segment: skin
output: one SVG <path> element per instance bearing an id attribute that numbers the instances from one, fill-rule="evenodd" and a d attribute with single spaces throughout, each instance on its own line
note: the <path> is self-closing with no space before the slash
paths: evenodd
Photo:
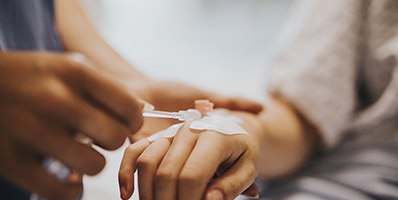
<path id="1" fill-rule="evenodd" d="M 142 105 L 136 101 L 136 98 L 144 99 L 165 110 L 176 110 L 188 107 L 198 98 L 209 98 L 229 108 L 258 112 L 262 109 L 261 105 L 249 100 L 227 98 L 178 83 L 153 81 L 135 69 L 103 40 L 91 24 L 81 8 L 78 0 L 56 0 L 56 22 L 66 53 L 30 52 L 0 52 L 0 59 L 0 134 L 0 175 L 24 189 L 38 194 L 48 199 L 74 199 L 80 195 L 82 190 L 82 174 L 94 175 L 100 172 L 106 163 L 104 157 L 92 148 L 75 140 L 77 132 L 92 139 L 95 144 L 109 150 L 118 149 L 128 136 L 140 129 L 143 122 L 141 111 Z M 45 171 L 42 166 L 44 159 L 50 157 L 57 159 L 74 171 L 65 181 L 60 181 Z M 138 138 L 145 137 L 152 130 L 144 129 L 134 135 Z M 80 52 L 79 56 L 67 52 Z"/>
<path id="2" fill-rule="evenodd" d="M 171 81 L 156 81 L 149 78 L 137 70 L 110 46 L 106 43 L 95 29 L 88 18 L 85 14 L 78 0 L 72 0 L 68 1 L 56 0 L 57 20 L 57 24 L 65 47 L 68 51 L 79 52 L 85 55 L 95 66 L 98 71 L 103 72 L 104 75 L 118 83 L 132 95 L 145 100 L 154 105 L 157 110 L 172 111 L 185 110 L 193 107 L 196 99 L 207 99 L 216 104 L 216 108 L 227 108 L 231 110 L 235 110 L 246 111 L 252 113 L 258 113 L 262 111 L 263 106 L 255 101 L 240 97 L 229 97 L 197 88 L 189 85 Z M 145 119 L 144 126 L 135 134 L 129 137 L 132 142 L 137 141 L 169 126 L 176 122 L 171 120 Z"/>
<path id="3" fill-rule="evenodd" d="M 138 184 L 140 199 L 194 199 L 233 199 L 241 193 L 255 197 L 258 192 L 252 184 L 256 177 L 268 179 L 280 178 L 293 172 L 308 161 L 318 142 L 317 133 L 295 112 L 294 108 L 279 98 L 274 98 L 267 107 L 267 111 L 256 115 L 242 112 L 231 112 L 231 115 L 240 117 L 243 121 L 242 125 L 251 134 L 245 135 L 225 135 L 210 131 L 201 132 L 190 130 L 187 123 L 172 139 L 162 138 L 150 143 L 145 138 L 129 146 L 126 150 L 119 171 L 119 182 L 122 199 L 128 199 L 134 191 L 133 173 L 137 170 L 138 174 Z"/>
<path id="4" fill-rule="evenodd" d="M 0 110 L 1 114 L 0 119 L 0 158 L 3 162 L 0 166 L 0 174 L 29 191 L 34 191 L 50 199 L 62 198 L 66 199 L 78 196 L 81 191 L 81 176 L 74 174 L 66 182 L 61 182 L 44 171 L 41 164 L 44 157 L 52 157 L 57 159 L 80 174 L 95 174 L 101 171 L 105 163 L 104 157 L 90 147 L 74 140 L 75 134 L 78 132 L 92 138 L 95 144 L 109 150 L 113 150 L 121 146 L 129 134 L 138 130 L 142 125 L 141 105 L 130 95 L 116 85 L 78 61 L 74 60 L 73 56 L 63 54 L 6 52 L 8 53 L 0 53 Z M 109 96 L 114 96 L 114 100 L 110 101 Z"/>

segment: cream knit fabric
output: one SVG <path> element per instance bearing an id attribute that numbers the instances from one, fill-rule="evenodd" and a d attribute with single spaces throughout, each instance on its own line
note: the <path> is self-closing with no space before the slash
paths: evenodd
<path id="1" fill-rule="evenodd" d="M 327 147 L 331 147 L 338 143 L 343 137 L 352 142 L 362 142 L 366 140 L 393 140 L 398 141 L 398 0 L 303 0 L 298 2 L 298 7 L 286 32 L 280 49 L 272 64 L 272 70 L 268 87 L 269 92 L 281 95 L 290 102 L 312 123 L 321 131 L 322 138 Z"/>

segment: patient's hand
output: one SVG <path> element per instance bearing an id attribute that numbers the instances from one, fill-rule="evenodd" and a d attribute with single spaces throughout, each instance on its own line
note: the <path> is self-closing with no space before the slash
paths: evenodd
<path id="1" fill-rule="evenodd" d="M 217 194 L 222 195 L 222 199 L 232 199 L 250 187 L 257 175 L 258 159 L 260 148 L 258 135 L 263 131 L 260 124 L 258 124 L 254 115 L 248 114 L 240 114 L 244 121 L 244 127 L 250 134 L 238 135 L 227 135 L 212 131 L 197 131 L 190 129 L 188 123 L 181 127 L 177 134 L 174 138 L 161 138 L 150 143 L 147 139 L 143 139 L 129 146 L 126 150 L 120 167 L 119 176 L 119 182 L 122 199 L 127 199 L 132 195 L 134 188 L 133 172 L 138 168 L 138 180 L 140 199 L 207 199 L 214 198 Z"/>

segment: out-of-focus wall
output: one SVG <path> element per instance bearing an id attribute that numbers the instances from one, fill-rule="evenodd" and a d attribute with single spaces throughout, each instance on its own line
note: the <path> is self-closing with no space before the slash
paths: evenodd
<path id="1" fill-rule="evenodd" d="M 291 0 L 184 0 L 84 0 L 100 31 L 107 40 L 121 53 L 138 68 L 153 77 L 161 79 L 175 79 L 224 93 L 243 95 L 257 99 L 264 99 L 263 86 L 265 70 L 268 59 L 272 54 L 277 36 L 288 13 Z"/>

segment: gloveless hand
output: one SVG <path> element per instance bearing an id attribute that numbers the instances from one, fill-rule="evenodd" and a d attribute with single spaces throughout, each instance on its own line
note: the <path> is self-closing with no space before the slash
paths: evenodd
<path id="1" fill-rule="evenodd" d="M 253 187 L 252 183 L 257 175 L 258 159 L 261 150 L 260 143 L 263 130 L 261 126 L 252 114 L 240 114 L 245 120 L 244 124 L 249 134 L 245 135 L 228 135 L 222 134 L 212 131 L 196 131 L 189 129 L 189 124 L 185 124 L 178 132 L 174 138 L 160 138 L 151 143 L 147 139 L 143 139 L 129 146 L 126 150 L 119 171 L 119 182 L 122 199 L 127 199 L 132 195 L 134 188 L 134 178 L 133 173 L 138 169 L 138 182 L 140 199 L 160 199 L 165 200 L 182 199 L 180 200 L 189 199 L 195 200 L 206 199 L 232 199 L 240 194 L 249 188 L 247 195 L 255 196 L 256 191 L 253 192 Z"/>
<path id="2" fill-rule="evenodd" d="M 74 139 L 76 133 L 78 132 L 92 139 L 94 143 L 108 150 L 112 150 L 121 146 L 128 135 L 138 130 L 142 125 L 141 105 L 130 95 L 118 86 L 76 59 L 72 55 L 43 53 L 11 53 L 0 53 L 0 158 L 2 163 L 0 167 L 0 175 L 29 191 L 35 192 L 50 199 L 63 199 L 74 198 L 79 195 L 82 189 L 82 185 L 80 173 L 94 175 L 101 171 L 105 164 L 105 158 L 90 147 L 80 143 Z M 42 166 L 43 158 L 52 157 L 62 162 L 75 172 L 66 181 L 60 181 L 45 171 Z"/>

